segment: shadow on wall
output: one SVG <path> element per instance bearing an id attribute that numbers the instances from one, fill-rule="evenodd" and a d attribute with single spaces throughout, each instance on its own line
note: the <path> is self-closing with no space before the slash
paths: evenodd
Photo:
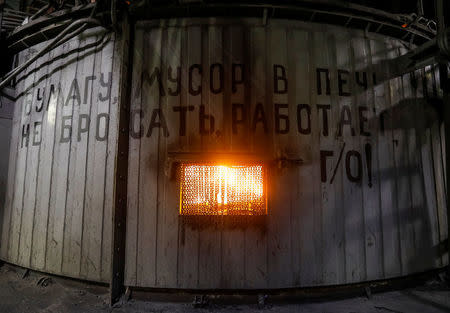
<path id="1" fill-rule="evenodd" d="M 443 101 L 435 96 L 430 97 L 426 95 L 422 98 L 409 98 L 403 99 L 379 113 L 372 122 L 379 123 L 380 134 L 377 140 L 392 140 L 392 159 L 394 167 L 380 168 L 379 173 L 380 185 L 385 181 L 395 181 L 395 193 L 393 198 L 397 200 L 391 218 L 397 221 L 399 227 L 392 230 L 383 229 L 383 232 L 398 232 L 402 261 L 408 268 L 417 269 L 438 266 L 445 266 L 446 244 L 448 240 L 446 233 L 446 198 L 444 162 L 445 158 L 443 115 Z M 423 264 L 423 255 L 433 255 L 435 259 L 428 258 L 427 264 Z M 403 248 L 402 243 L 406 242 L 412 238 L 414 243 Z M 387 150 L 378 152 L 390 154 Z"/>

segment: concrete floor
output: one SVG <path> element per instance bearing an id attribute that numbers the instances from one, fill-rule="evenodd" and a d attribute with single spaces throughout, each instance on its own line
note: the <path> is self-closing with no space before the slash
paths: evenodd
<path id="1" fill-rule="evenodd" d="M 269 297 L 267 306 L 262 309 L 258 309 L 255 296 L 255 304 L 248 303 L 253 297 L 245 297 L 246 304 L 238 298 L 234 298 L 233 304 L 211 299 L 211 304 L 203 308 L 193 308 L 191 302 L 192 296 L 184 296 L 184 300 L 173 302 L 169 302 L 162 297 L 157 298 L 153 297 L 153 301 L 131 300 L 117 307 L 110 308 L 107 303 L 108 296 L 106 287 L 86 284 L 81 282 L 49 276 L 39 273 L 26 271 L 22 269 L 8 265 L 3 265 L 0 269 L 0 312 L 17 313 L 30 312 L 54 313 L 58 312 L 79 313 L 102 312 L 127 313 L 150 312 L 166 313 L 173 312 L 193 312 L 197 313 L 210 312 L 283 312 L 352 313 L 387 313 L 392 312 L 419 313 L 450 312 L 450 288 L 437 279 L 432 279 L 423 286 L 401 290 L 373 294 L 370 299 L 366 297 L 357 297 L 327 301 L 323 299 L 312 302 L 304 298 L 300 301 L 294 301 L 290 299 L 289 303 L 281 303 L 279 297 L 274 304 Z"/>

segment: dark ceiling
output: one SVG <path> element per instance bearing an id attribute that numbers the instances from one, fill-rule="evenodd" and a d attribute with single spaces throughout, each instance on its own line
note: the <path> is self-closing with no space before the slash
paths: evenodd
<path id="1" fill-rule="evenodd" d="M 401 13 L 405 14 L 414 13 L 419 13 L 419 7 L 423 8 L 423 15 L 429 18 L 435 17 L 434 0 L 333 0 L 328 2 L 341 3 L 352 3 L 374 8 L 393 13 Z M 11 7 L 18 10 L 33 12 L 48 2 L 48 0 L 0 0 L 0 4 L 4 2 Z M 202 2 L 206 3 L 215 1 L 202 0 L 204 1 L 186 0 L 149 0 L 148 2 L 157 4 L 166 3 L 170 5 L 177 3 Z M 69 0 L 61 1 L 52 0 L 55 2 L 63 2 L 70 6 L 75 4 L 77 0 Z M 295 0 L 291 1 L 279 1 L 282 2 L 289 2 L 293 3 L 302 1 Z M 128 0 L 131 2 L 140 2 L 140 0 Z M 78 3 L 86 2 L 82 0 L 78 0 Z M 251 1 L 242 1 L 245 2 L 253 2 Z"/>
<path id="2" fill-rule="evenodd" d="M 351 0 L 349 1 L 343 1 L 362 5 L 379 9 L 385 11 L 393 13 L 401 13 L 405 14 L 412 13 L 418 13 L 420 5 L 423 8 L 424 16 L 431 18 L 435 16 L 434 0 L 424 0 L 420 1 L 414 0 Z"/>

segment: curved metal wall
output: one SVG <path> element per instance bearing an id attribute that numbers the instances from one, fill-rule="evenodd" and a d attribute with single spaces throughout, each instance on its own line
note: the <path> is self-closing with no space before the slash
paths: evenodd
<path id="1" fill-rule="evenodd" d="M 0 143 L 3 148 L 0 152 L 0 203 L 4 204 L 8 174 L 9 150 L 10 143 L 11 139 L 12 123 L 14 103 L 10 98 L 3 95 L 0 95 L 0 127 L 1 131 L 0 136 Z M 3 90 L 7 95 L 11 95 L 13 90 L 12 88 L 7 90 Z M 4 206 L 2 205 L 0 208 L 0 216 L 3 216 Z M 0 220 L 0 234 L 3 225 Z"/>
<path id="2" fill-rule="evenodd" d="M 389 80 L 389 60 L 407 51 L 400 41 L 342 28 L 301 22 L 272 20 L 265 26 L 260 19 L 177 19 L 137 23 L 135 31 L 131 100 L 125 283 L 130 286 L 203 289 L 252 288 L 280 288 L 342 284 L 401 276 L 447 265 L 448 257 L 440 244 L 447 239 L 442 125 L 435 99 L 441 96 L 435 68 L 429 67 Z M 27 69 L 17 80 L 8 177 L 0 253 L 2 260 L 41 271 L 96 281 L 108 282 L 110 271 L 111 229 L 117 140 L 120 63 L 118 43 L 112 35 L 93 29 L 50 52 Z M 245 223 L 193 223 L 179 216 L 179 183 L 171 174 L 171 162 L 180 155 L 195 156 L 199 153 L 241 155 L 253 154 L 259 159 L 282 160 L 268 170 L 268 216 L 262 220 L 249 220 Z M 19 55 L 19 64 L 40 48 L 45 44 L 28 49 Z"/>
<path id="3" fill-rule="evenodd" d="M 430 98 L 439 97 L 439 80 L 433 67 L 388 80 L 390 68 L 386 61 L 406 52 L 405 45 L 400 41 L 348 29 L 300 22 L 271 20 L 267 26 L 261 20 L 181 19 L 137 23 L 136 28 L 132 85 L 127 222 L 126 285 L 171 288 L 278 288 L 342 284 L 401 276 L 443 266 L 449 262 L 439 244 L 447 238 L 441 121 Z M 268 204 L 269 213 L 264 222 L 238 226 L 208 224 L 194 225 L 179 218 L 179 182 L 170 176 L 170 157 L 185 153 L 252 153 L 267 159 L 285 158 L 285 165 L 270 170 Z"/>
<path id="4" fill-rule="evenodd" d="M 117 43 L 113 35 L 96 28 L 85 32 L 51 51 L 39 59 L 17 78 L 15 107 L 12 130 L 9 169 L 0 253 L 2 259 L 15 264 L 45 272 L 97 281 L 110 281 L 111 216 L 113 203 L 114 173 L 117 135 L 117 105 L 119 69 L 115 47 Z M 20 65 L 48 43 L 42 43 L 20 53 L 18 57 Z"/>

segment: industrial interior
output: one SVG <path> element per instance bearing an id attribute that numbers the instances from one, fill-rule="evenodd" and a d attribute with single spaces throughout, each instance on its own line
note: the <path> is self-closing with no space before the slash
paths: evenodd
<path id="1" fill-rule="evenodd" d="M 317 298 L 339 311 L 330 301 L 338 294 L 346 299 L 364 296 L 370 302 L 348 312 L 444 312 L 450 309 L 449 231 L 450 217 L 447 200 L 450 170 L 450 97 L 450 3 L 444 0 L 376 1 L 299 0 L 283 1 L 143 0 L 0 0 L 0 143 L 0 291 L 5 283 L 2 312 L 106 312 L 107 308 L 136 313 L 139 297 L 145 298 L 146 311 L 153 311 L 154 297 L 165 297 L 168 306 L 173 305 L 172 297 L 184 296 L 191 306 L 164 308 L 160 312 L 233 311 L 227 304 L 218 308 L 217 299 L 251 300 L 244 311 L 263 310 L 294 312 L 333 312 L 329 307 L 310 311 L 298 303 L 288 308 L 289 301 L 304 303 Z M 102 289 L 102 298 L 83 308 L 70 299 L 56 307 L 44 307 L 46 286 L 50 305 L 60 297 L 48 295 L 62 283 Z M 372 293 L 384 298 L 385 292 L 412 293 L 434 281 L 421 304 L 407 299 L 375 305 Z M 30 283 L 34 288 L 16 287 L 7 292 L 7 285 Z"/>

